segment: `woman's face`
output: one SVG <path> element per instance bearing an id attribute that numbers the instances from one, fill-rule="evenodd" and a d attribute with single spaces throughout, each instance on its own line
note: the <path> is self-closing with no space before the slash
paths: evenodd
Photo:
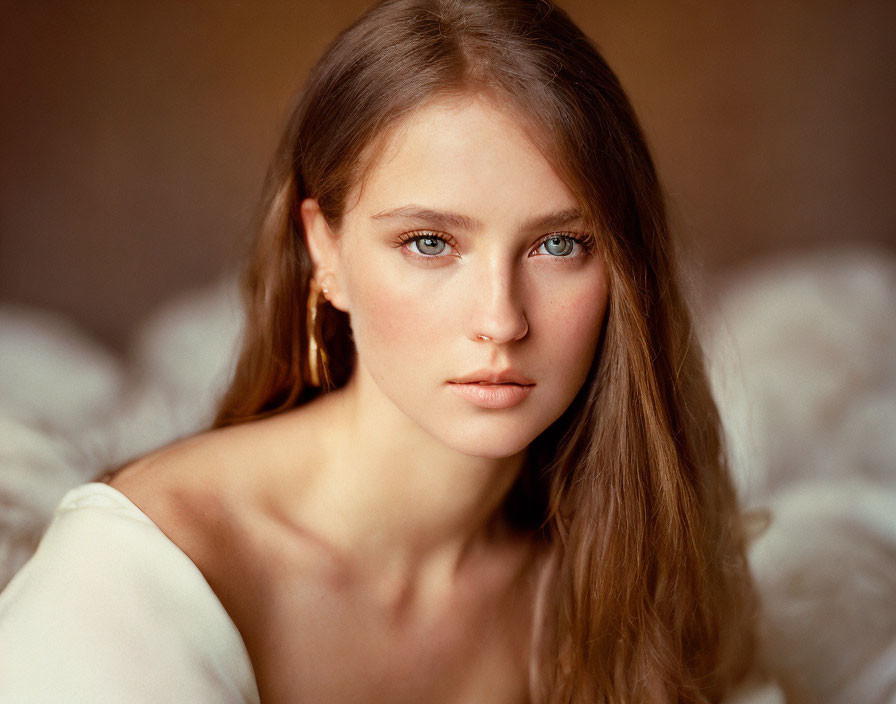
<path id="1" fill-rule="evenodd" d="M 305 218 L 319 274 L 328 275 L 333 304 L 349 313 L 359 362 L 355 374 L 366 374 L 374 387 L 418 427 L 461 453 L 485 457 L 510 457 L 523 449 L 567 409 L 586 378 L 599 338 L 607 297 L 604 265 L 593 247 L 596 236 L 579 216 L 577 202 L 512 114 L 481 98 L 437 101 L 418 110 L 398 127 L 348 204 L 338 234 L 322 235 L 323 221 L 306 202 Z"/>

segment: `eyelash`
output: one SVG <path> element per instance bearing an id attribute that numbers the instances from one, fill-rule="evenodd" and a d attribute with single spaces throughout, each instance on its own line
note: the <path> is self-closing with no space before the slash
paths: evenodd
<path id="1" fill-rule="evenodd" d="M 543 237 L 534 248 L 535 251 L 550 239 L 559 236 L 571 240 L 579 245 L 583 251 L 582 254 L 586 255 L 593 253 L 596 245 L 594 238 L 589 234 L 560 231 L 549 233 Z M 553 258 L 561 259 L 570 258 L 569 256 L 554 256 Z"/>
<path id="2" fill-rule="evenodd" d="M 398 238 L 397 246 L 403 246 L 411 242 L 419 241 L 425 239 L 436 239 L 444 242 L 452 249 L 456 249 L 456 241 L 449 235 L 429 230 L 420 230 L 400 234 Z M 431 259 L 436 259 L 441 258 L 445 255 L 424 255 L 413 252 L 411 253 L 420 258 Z"/>
<path id="3" fill-rule="evenodd" d="M 574 241 L 584 250 L 584 254 L 590 254 L 594 251 L 595 245 L 594 238 L 589 234 L 560 231 L 549 233 L 542 237 L 531 251 L 535 251 L 551 238 L 559 236 Z M 456 241 L 449 235 L 429 230 L 419 230 L 400 234 L 396 246 L 403 246 L 408 243 L 425 239 L 436 239 L 444 242 L 452 249 L 456 249 Z M 420 258 L 427 259 L 439 259 L 446 255 L 428 255 L 411 253 Z M 551 258 L 562 259 L 574 257 L 568 256 L 554 256 Z"/>

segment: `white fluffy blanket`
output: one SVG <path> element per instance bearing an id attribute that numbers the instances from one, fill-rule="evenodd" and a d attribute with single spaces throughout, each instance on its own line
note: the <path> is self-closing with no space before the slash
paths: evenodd
<path id="1" fill-rule="evenodd" d="M 726 425 L 735 476 L 746 506 L 770 510 L 770 525 L 752 546 L 751 561 L 764 603 L 763 651 L 771 669 L 803 692 L 807 700 L 848 704 L 896 702 L 896 353 L 896 257 L 890 251 L 863 248 L 823 251 L 763 261 L 727 280 L 704 315 L 705 338 L 714 387 Z M 128 459 L 205 426 L 227 379 L 242 324 L 235 289 L 229 282 L 179 298 L 138 326 L 128 357 L 116 357 L 70 323 L 49 313 L 0 304 L 0 588 L 31 553 L 56 503 L 67 490 Z"/>

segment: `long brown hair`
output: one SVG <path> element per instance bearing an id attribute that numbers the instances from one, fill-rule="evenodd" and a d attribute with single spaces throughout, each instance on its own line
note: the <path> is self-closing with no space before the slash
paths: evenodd
<path id="1" fill-rule="evenodd" d="M 338 37 L 313 70 L 295 106 L 269 178 L 269 193 L 245 280 L 248 314 L 243 352 L 215 423 L 219 428 L 293 408 L 326 391 L 309 384 L 306 310 L 312 267 L 297 206 L 305 197 L 316 197 L 329 224 L 338 227 L 348 193 L 357 185 L 383 136 L 412 110 L 445 93 L 485 93 L 518 115 L 595 224 L 609 279 L 609 304 L 602 341 L 586 383 L 565 415 L 533 442 L 529 469 L 552 555 L 533 653 L 533 698 L 539 702 L 717 701 L 749 668 L 752 645 L 753 598 L 736 501 L 726 467 L 717 412 L 708 387 L 701 354 L 680 292 L 660 187 L 637 119 L 613 72 L 566 14 L 546 0 L 387 0 L 369 10 Z M 348 317 L 329 306 L 322 310 L 320 329 L 329 357 L 334 388 L 345 384 L 353 369 L 354 351 Z"/>

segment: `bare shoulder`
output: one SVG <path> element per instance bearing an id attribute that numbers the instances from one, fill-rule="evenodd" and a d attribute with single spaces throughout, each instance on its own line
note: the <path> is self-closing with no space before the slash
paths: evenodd
<path id="1" fill-rule="evenodd" d="M 339 567 L 313 531 L 303 528 L 300 510 L 289 510 L 309 499 L 322 452 L 320 420 L 301 410 L 203 433 L 143 457 L 114 475 L 109 483 L 136 504 L 198 568 L 240 632 L 256 671 L 266 662 L 274 642 L 270 636 L 285 624 L 306 618 L 322 584 L 330 583 Z"/>
<path id="2" fill-rule="evenodd" d="M 178 514 L 171 504 L 179 498 L 217 497 L 219 502 L 228 495 L 237 477 L 236 468 L 244 448 L 239 436 L 245 436 L 247 429 L 234 427 L 207 431 L 153 451 L 120 469 L 109 480 L 109 484 L 124 494 L 161 527 L 169 523 L 167 517 Z"/>
<path id="3" fill-rule="evenodd" d="M 126 466 L 112 476 L 108 483 L 125 495 L 139 508 L 204 571 L 212 568 L 222 553 L 239 545 L 249 545 L 266 520 L 269 524 L 275 497 L 285 495 L 298 496 L 311 478 L 317 450 L 311 438 L 315 435 L 300 413 L 291 412 L 261 420 L 204 432 L 155 451 Z"/>

